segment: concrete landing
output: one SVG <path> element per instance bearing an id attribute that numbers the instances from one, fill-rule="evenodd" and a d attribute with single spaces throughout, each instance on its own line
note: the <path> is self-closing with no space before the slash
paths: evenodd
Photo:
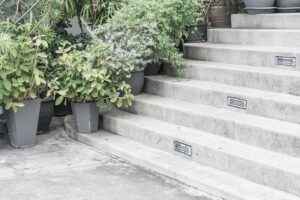
<path id="1" fill-rule="evenodd" d="M 201 193 L 197 190 L 181 185 L 177 182 L 151 174 L 147 172 L 129 165 L 108 155 L 81 144 L 69 138 L 62 127 L 54 129 L 48 134 L 38 136 L 38 145 L 31 148 L 21 149 L 15 149 L 9 146 L 5 139 L 0 139 L 0 200 L 96 200 L 102 199 L 109 200 L 159 200 L 163 199 L 168 200 L 213 200 L 206 195 Z"/>

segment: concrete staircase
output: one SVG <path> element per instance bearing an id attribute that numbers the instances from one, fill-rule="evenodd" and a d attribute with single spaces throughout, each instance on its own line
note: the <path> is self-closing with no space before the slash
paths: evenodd
<path id="1" fill-rule="evenodd" d="M 150 76 L 145 79 L 145 93 L 134 98 L 132 107 L 123 110 L 114 110 L 102 112 L 104 129 L 94 134 L 77 134 L 74 128 L 74 120 L 70 117 L 66 118 L 66 128 L 70 136 L 84 143 L 122 158 L 136 165 L 172 178 L 227 200 L 300 200 L 300 41 L 300 14 L 282 14 L 252 15 L 238 14 L 232 16 L 232 29 L 212 29 L 208 31 L 208 43 L 184 44 L 185 67 L 187 71 L 183 79 L 173 78 L 171 70 L 166 70 L 167 75 Z"/>

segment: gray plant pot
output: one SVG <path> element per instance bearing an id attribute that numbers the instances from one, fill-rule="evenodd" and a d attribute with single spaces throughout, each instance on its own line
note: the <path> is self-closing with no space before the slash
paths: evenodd
<path id="1" fill-rule="evenodd" d="M 133 95 L 137 95 L 141 94 L 143 89 L 144 83 L 144 71 L 140 71 L 136 72 L 131 72 L 131 77 L 129 78 L 124 78 L 124 79 L 131 87 L 131 91 Z"/>
<path id="2" fill-rule="evenodd" d="M 273 7 L 275 0 L 244 0 L 245 6 L 248 7 Z"/>
<path id="3" fill-rule="evenodd" d="M 40 134 L 45 133 L 49 130 L 49 126 L 51 122 L 54 112 L 54 102 L 53 98 L 46 98 L 48 99 L 43 99 L 41 103 L 40 113 L 39 115 L 38 128 L 37 133 Z"/>
<path id="4" fill-rule="evenodd" d="M 4 110 L 5 114 L 10 142 L 11 145 L 18 148 L 21 147 L 27 147 L 34 146 L 36 143 L 36 137 L 38 122 L 39 115 L 41 103 L 41 99 L 35 99 L 33 100 L 28 100 L 20 101 L 20 103 L 22 103 L 26 106 L 22 107 L 19 107 L 17 112 L 16 113 L 12 110 L 14 109 Z"/>
<path id="5" fill-rule="evenodd" d="M 99 110 L 99 109 L 96 104 L 97 103 L 71 103 L 71 104 L 73 115 L 75 119 L 76 126 L 79 133 L 90 133 L 98 131 Z"/>
<path id="6" fill-rule="evenodd" d="M 276 8 L 277 7 L 266 7 L 268 8 L 262 7 L 257 7 L 253 8 L 249 7 L 244 9 L 246 10 L 248 14 L 266 14 L 275 12 Z"/>
<path id="7" fill-rule="evenodd" d="M 300 7 L 300 0 L 277 0 L 277 6 L 280 7 Z"/>
<path id="8" fill-rule="evenodd" d="M 277 8 L 277 11 L 280 13 L 296 13 L 300 11 L 300 7 L 279 7 L 281 8 Z"/>
<path id="9" fill-rule="evenodd" d="M 150 65 L 149 63 L 145 69 L 144 75 L 147 76 L 155 75 L 159 74 L 161 68 L 161 64 L 159 63 L 150 63 Z"/>

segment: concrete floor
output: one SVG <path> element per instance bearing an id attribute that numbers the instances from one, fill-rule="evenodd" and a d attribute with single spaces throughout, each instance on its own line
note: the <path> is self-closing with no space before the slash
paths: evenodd
<path id="1" fill-rule="evenodd" d="M 94 150 L 71 139 L 66 136 L 63 127 L 58 127 L 53 129 L 47 134 L 38 136 L 38 145 L 30 148 L 22 149 L 15 149 L 9 146 L 6 139 L 0 139 L 0 200 L 87 200 L 163 200 L 212 200 L 204 194 L 196 190 L 182 186 L 167 179 L 159 177 L 127 164 L 101 152 Z"/>

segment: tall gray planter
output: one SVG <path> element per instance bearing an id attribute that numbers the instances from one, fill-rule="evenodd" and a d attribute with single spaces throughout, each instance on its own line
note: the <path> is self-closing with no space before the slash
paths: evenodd
<path id="1" fill-rule="evenodd" d="M 7 122 L 7 125 L 10 142 L 11 145 L 18 148 L 21 147 L 27 147 L 34 146 L 36 143 L 36 137 L 38 122 L 39 115 L 41 103 L 41 99 L 36 99 L 32 100 L 28 100 L 20 101 L 20 103 L 22 103 L 26 106 L 22 107 L 19 107 L 17 112 L 15 113 L 12 108 L 4 111 Z"/>
<path id="2" fill-rule="evenodd" d="M 98 129 L 99 112 L 99 108 L 97 107 L 96 103 L 71 103 L 73 115 L 75 119 L 76 126 L 79 133 L 89 133 L 96 132 Z"/>

